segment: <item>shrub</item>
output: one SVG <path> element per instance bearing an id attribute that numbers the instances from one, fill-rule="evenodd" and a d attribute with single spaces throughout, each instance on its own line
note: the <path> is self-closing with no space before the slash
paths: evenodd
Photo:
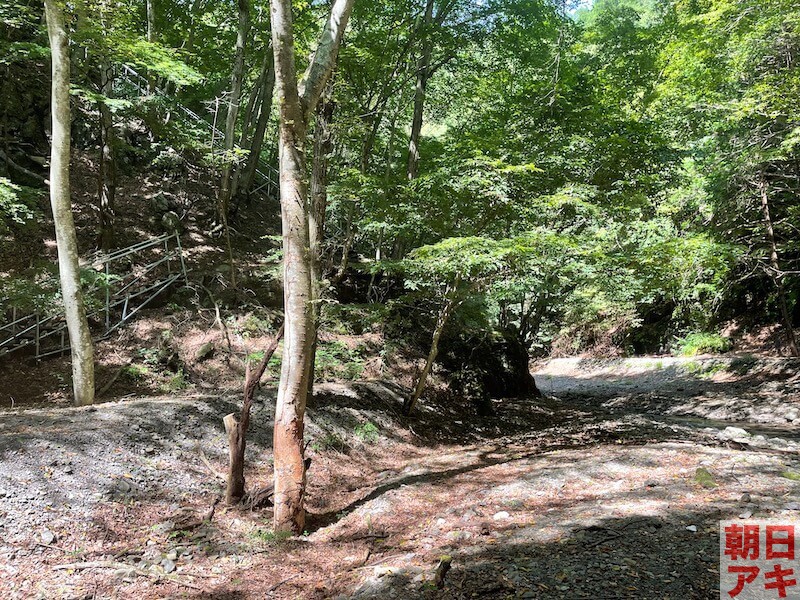
<path id="1" fill-rule="evenodd" d="M 700 354 L 709 354 L 724 353 L 730 351 L 732 341 L 718 334 L 705 332 L 707 333 L 693 333 L 676 340 L 674 347 L 674 353 L 681 356 L 694 356 Z"/>

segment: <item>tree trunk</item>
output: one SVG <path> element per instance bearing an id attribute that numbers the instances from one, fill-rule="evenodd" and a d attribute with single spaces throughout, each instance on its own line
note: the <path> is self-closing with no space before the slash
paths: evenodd
<path id="1" fill-rule="evenodd" d="M 259 163 L 267 126 L 271 112 L 275 81 L 274 56 L 270 47 L 265 57 L 265 75 L 262 84 L 260 108 L 255 130 L 253 134 L 247 158 L 238 190 L 240 194 L 247 195 L 252 191 L 256 170 Z"/>
<path id="2" fill-rule="evenodd" d="M 244 57 L 246 42 L 250 25 L 250 9 L 248 0 L 238 0 L 239 17 L 238 22 L 236 48 L 231 80 L 231 89 L 229 94 L 224 141 L 225 156 L 221 179 L 220 194 L 220 209 L 227 216 L 232 190 L 232 183 L 233 151 L 235 143 L 235 127 L 239 109 L 244 68 Z M 224 222 L 223 215 L 220 215 L 220 222 Z"/>
<path id="3" fill-rule="evenodd" d="M 271 0 L 271 17 L 276 79 L 280 102 L 279 151 L 281 212 L 283 229 L 285 338 L 280 382 L 275 416 L 274 445 L 275 484 L 274 489 L 274 527 L 276 531 L 302 532 L 305 520 L 303 502 L 305 490 L 305 466 L 303 456 L 304 419 L 314 323 L 311 311 L 311 258 L 309 250 L 309 200 L 307 194 L 304 145 L 308 124 L 334 66 L 336 56 L 352 7 L 353 0 L 335 0 L 302 84 L 298 85 L 295 61 L 291 0 Z"/>
<path id="4" fill-rule="evenodd" d="M 153 4 L 154 0 L 146 0 L 146 15 L 147 23 L 146 38 L 149 43 L 155 43 L 156 37 L 155 10 Z M 150 94 L 154 94 L 156 87 L 156 79 L 154 75 L 150 74 L 148 76 L 148 90 Z"/>
<path id="5" fill-rule="evenodd" d="M 333 148 L 331 126 L 335 104 L 329 98 L 321 102 L 316 113 L 310 193 L 309 226 L 309 242 L 311 265 L 312 298 L 314 325 L 314 333 L 311 351 L 308 387 L 308 396 L 313 398 L 313 391 L 315 375 L 315 364 L 321 308 L 321 274 L 322 242 L 324 235 L 325 218 L 327 202 L 328 160 Z"/>
<path id="6" fill-rule="evenodd" d="M 774 229 L 769 207 L 768 186 L 763 174 L 759 180 L 759 187 L 762 211 L 768 242 L 770 246 L 770 274 L 777 291 L 778 298 L 788 344 L 792 356 L 800 355 L 786 296 L 785 288 L 783 282 L 784 274 L 781 270 L 780 266 L 777 243 L 775 238 Z"/>
<path id="7" fill-rule="evenodd" d="M 255 372 L 250 372 L 249 363 L 245 380 L 243 405 L 239 418 L 233 413 L 225 416 L 223 420 L 229 443 L 229 467 L 226 491 L 226 503 L 230 505 L 238 503 L 244 495 L 245 491 L 244 461 L 246 446 L 246 437 L 249 426 L 251 409 L 254 398 L 255 392 L 271 358 L 276 350 L 283 335 L 284 327 L 282 326 L 265 349 L 263 358 Z"/>
<path id="8" fill-rule="evenodd" d="M 71 347 L 74 400 L 78 406 L 93 404 L 94 399 L 94 351 L 85 311 L 80 281 L 77 238 L 71 206 L 69 178 L 70 146 L 70 69 L 67 32 L 62 10 L 57 0 L 44 0 L 51 51 L 52 73 L 52 91 L 51 100 L 52 128 L 50 180 L 50 197 L 55 228 L 61 286 L 65 309 L 65 315 Z"/>
<path id="9" fill-rule="evenodd" d="M 430 62 L 432 51 L 432 40 L 428 31 L 433 21 L 434 0 L 427 0 L 426 7 L 422 24 L 423 29 L 422 36 L 422 48 L 418 62 L 412 124 L 409 145 L 409 150 L 407 166 L 407 179 L 412 180 L 418 176 L 418 166 L 420 157 L 419 142 L 423 121 L 424 106 L 429 75 Z"/>
<path id="10" fill-rule="evenodd" d="M 438 346 L 441 335 L 447 323 L 455 305 L 455 299 L 449 298 L 443 307 L 438 316 L 432 339 L 431 347 L 424 367 L 420 375 L 414 391 L 412 395 L 404 404 L 404 414 L 410 415 L 423 392 L 430 372 L 438 354 Z"/>
<path id="11" fill-rule="evenodd" d="M 105 251 L 113 247 L 114 239 L 114 225 L 115 213 L 114 209 L 116 184 L 115 135 L 112 114 L 107 104 L 101 100 L 99 104 L 100 120 L 100 139 L 101 145 L 99 175 L 99 225 L 98 246 Z M 113 68 L 105 59 L 100 66 L 100 93 L 107 98 L 111 97 L 113 84 Z"/>

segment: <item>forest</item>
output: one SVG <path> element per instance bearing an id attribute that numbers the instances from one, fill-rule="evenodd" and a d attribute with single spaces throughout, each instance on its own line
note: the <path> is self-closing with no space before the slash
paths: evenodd
<path id="1" fill-rule="evenodd" d="M 739 581 L 724 563 L 721 522 L 795 518 L 800 503 L 800 152 L 800 4 L 784 0 L 2 0 L 0 29 L 0 595 L 4 598 L 590 598 L 675 599 L 732 597 L 760 587 L 760 598 L 784 598 L 797 583 L 770 572 Z"/>

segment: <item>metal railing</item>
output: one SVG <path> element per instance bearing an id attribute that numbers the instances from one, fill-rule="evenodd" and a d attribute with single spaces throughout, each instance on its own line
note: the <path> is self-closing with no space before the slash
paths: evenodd
<path id="1" fill-rule="evenodd" d="M 87 313 L 87 319 L 91 322 L 103 322 L 103 329 L 100 335 L 95 336 L 95 340 L 104 339 L 144 308 L 154 299 L 182 278 L 188 284 L 187 271 L 179 234 L 175 232 L 135 244 L 109 253 L 99 252 L 89 256 L 83 263 L 104 275 L 103 290 L 96 286 L 85 291 L 87 297 L 102 294 L 104 298 L 103 308 Z M 20 317 L 17 307 L 11 307 L 11 322 L 0 326 L 0 356 L 33 346 L 36 360 L 67 351 L 70 346 L 63 314 L 44 316 L 38 313 L 28 314 Z M 127 274 L 118 274 L 113 271 L 112 264 L 133 255 L 139 255 L 148 251 L 156 255 L 149 262 L 132 268 Z"/>
<path id="2" fill-rule="evenodd" d="M 164 90 L 155 86 L 154 91 L 161 95 L 172 98 L 176 106 L 189 120 L 206 128 L 211 135 L 210 145 L 212 149 L 221 147 L 224 142 L 224 133 L 213 124 L 178 101 Z M 251 193 L 257 193 L 265 189 L 268 196 L 277 195 L 279 188 L 278 182 L 279 178 L 277 169 L 265 162 L 259 157 L 255 171 L 257 184 Z M 142 94 L 149 94 L 151 89 L 150 82 L 131 67 L 123 64 L 121 70 L 123 77 Z"/>

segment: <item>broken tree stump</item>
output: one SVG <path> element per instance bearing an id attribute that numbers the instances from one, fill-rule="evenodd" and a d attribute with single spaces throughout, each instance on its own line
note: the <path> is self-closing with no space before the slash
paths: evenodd
<path id="1" fill-rule="evenodd" d="M 238 418 L 234 413 L 226 415 L 223 420 L 229 443 L 229 464 L 225 500 L 228 505 L 238 504 L 245 495 L 244 459 L 246 447 L 246 436 L 250 420 L 250 414 L 255 392 L 271 358 L 276 350 L 284 332 L 284 326 L 281 327 L 265 349 L 263 358 L 255 371 L 251 371 L 248 363 L 244 389 L 244 398 L 241 412 Z"/>

